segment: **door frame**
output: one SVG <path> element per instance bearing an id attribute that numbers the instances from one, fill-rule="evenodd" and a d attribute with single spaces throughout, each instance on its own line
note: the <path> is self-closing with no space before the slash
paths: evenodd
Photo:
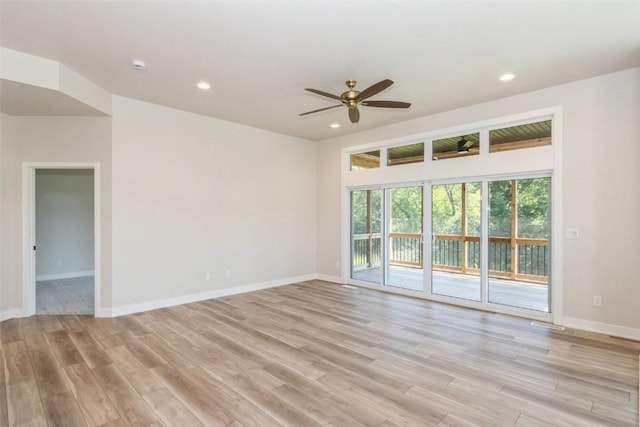
<path id="1" fill-rule="evenodd" d="M 36 314 L 36 254 L 33 248 L 36 244 L 36 234 L 35 230 L 36 222 L 36 169 L 59 169 L 63 170 L 84 169 L 93 170 L 94 176 L 94 301 L 94 316 L 98 317 L 100 312 L 101 280 L 101 268 L 100 199 L 100 163 L 94 162 L 23 162 L 22 167 L 22 220 L 23 230 L 22 244 L 23 258 L 22 262 L 23 270 L 23 316 L 28 317 Z"/>

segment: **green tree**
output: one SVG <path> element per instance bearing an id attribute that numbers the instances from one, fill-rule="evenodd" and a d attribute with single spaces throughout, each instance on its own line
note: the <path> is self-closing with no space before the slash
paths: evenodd
<path id="1" fill-rule="evenodd" d="M 396 233 L 409 233 L 418 234 L 422 233 L 423 216 L 422 211 L 423 202 L 422 201 L 423 195 L 421 186 L 417 187 L 409 187 L 395 188 L 391 189 L 391 212 L 392 216 L 391 227 L 391 232 Z"/>
<path id="2" fill-rule="evenodd" d="M 366 234 L 368 231 L 368 216 L 367 197 L 370 193 L 371 213 L 371 233 L 381 233 L 381 190 L 357 190 L 351 192 L 351 217 L 353 234 Z"/>

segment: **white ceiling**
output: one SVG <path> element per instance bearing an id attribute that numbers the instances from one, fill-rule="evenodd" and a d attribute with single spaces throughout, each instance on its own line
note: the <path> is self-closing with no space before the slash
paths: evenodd
<path id="1" fill-rule="evenodd" d="M 640 1 L 465 1 L 196 1 L 0 1 L 0 46 L 59 61 L 113 93 L 291 135 L 317 140 L 379 126 L 640 65 Z M 346 107 L 299 118 L 298 113 L 330 106 L 335 101 L 303 91 L 309 87 L 340 95 L 345 89 L 344 80 L 356 79 L 360 90 L 387 77 L 396 83 L 372 99 L 412 102 L 410 110 L 398 110 L 362 107 L 360 124 L 349 124 Z M 130 62 L 138 57 L 147 63 L 146 71 L 134 71 Z M 510 83 L 498 82 L 499 75 L 509 70 L 518 76 Z M 213 85 L 209 93 L 198 90 L 194 85 L 204 79 Z M 334 121 L 343 125 L 338 129 L 328 128 Z"/>

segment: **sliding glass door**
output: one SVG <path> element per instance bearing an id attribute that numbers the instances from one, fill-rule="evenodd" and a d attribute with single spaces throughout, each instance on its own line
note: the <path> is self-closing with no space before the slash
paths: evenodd
<path id="1" fill-rule="evenodd" d="M 480 182 L 432 185 L 431 190 L 432 261 L 431 268 L 431 292 L 435 294 L 475 301 L 482 301 L 482 295 L 480 271 L 481 249 L 481 202 L 482 186 Z"/>
<path id="2" fill-rule="evenodd" d="M 358 280 L 380 284 L 382 280 L 382 248 L 381 244 L 382 196 L 382 190 L 376 189 L 372 190 L 355 190 L 350 192 L 351 218 L 350 224 L 351 232 L 351 278 Z"/>
<path id="3" fill-rule="evenodd" d="M 350 192 L 351 260 L 351 280 L 421 292 L 425 292 L 425 276 L 428 284 L 427 294 L 448 299 L 454 298 L 479 307 L 500 306 L 548 313 L 550 309 L 550 177 L 489 179 L 453 183 L 441 183 L 372 189 L 354 190 Z M 425 188 L 427 192 L 430 216 L 424 222 L 423 211 Z M 424 225 L 430 238 L 427 243 L 427 262 L 425 258 Z"/>
<path id="4" fill-rule="evenodd" d="M 385 236 L 386 248 L 385 276 L 384 285 L 413 290 L 423 290 L 424 259 L 423 254 L 423 185 L 418 186 L 391 188 L 386 190 L 386 215 L 388 219 Z"/>
<path id="5" fill-rule="evenodd" d="M 490 204 L 489 227 L 489 249 L 488 254 L 489 266 L 488 301 L 492 303 L 538 311 L 549 312 L 550 236 L 550 177 L 492 181 L 488 183 Z"/>

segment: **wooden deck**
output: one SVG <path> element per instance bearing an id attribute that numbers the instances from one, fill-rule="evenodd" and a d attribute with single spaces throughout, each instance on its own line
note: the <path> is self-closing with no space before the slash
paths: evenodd
<path id="1" fill-rule="evenodd" d="M 549 311 L 548 286 L 499 279 L 489 278 L 489 301 L 493 303 L 533 310 L 545 312 Z M 433 275 L 432 293 L 476 301 L 481 301 L 480 277 L 476 276 L 435 271 Z M 388 282 L 390 286 L 413 290 L 423 290 L 423 269 L 391 266 Z M 380 283 L 382 272 L 380 267 L 356 271 L 352 278 L 369 282 Z"/>

